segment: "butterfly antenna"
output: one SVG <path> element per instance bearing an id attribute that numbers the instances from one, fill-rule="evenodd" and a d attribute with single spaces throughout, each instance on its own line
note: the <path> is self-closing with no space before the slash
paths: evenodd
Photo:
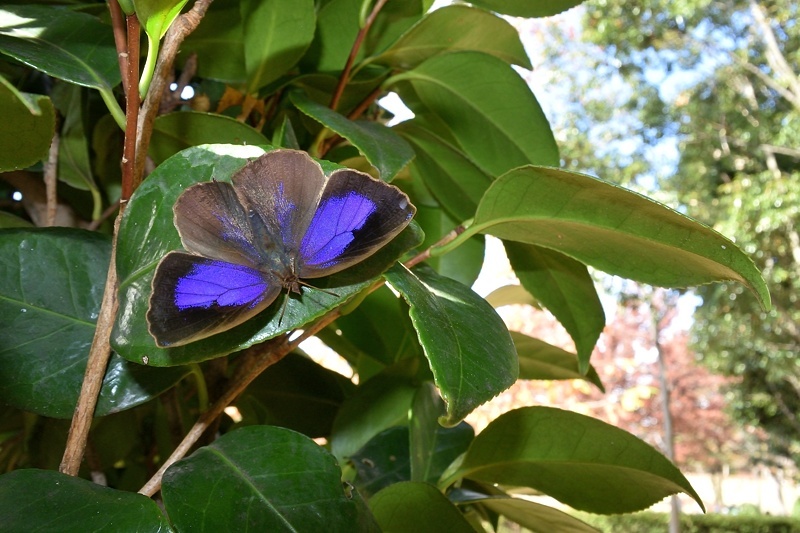
<path id="1" fill-rule="evenodd" d="M 302 281 L 303 280 L 297 280 L 297 283 L 303 286 L 307 287 L 323 292 L 327 294 L 338 298 L 339 296 L 337 293 L 324 289 L 315 286 Z"/>

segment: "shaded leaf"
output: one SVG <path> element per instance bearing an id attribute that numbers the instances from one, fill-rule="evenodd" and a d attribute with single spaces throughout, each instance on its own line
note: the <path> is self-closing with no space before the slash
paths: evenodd
<path id="1" fill-rule="evenodd" d="M 561 380 L 576 379 L 585 380 L 595 385 L 604 393 L 604 388 L 599 376 L 593 366 L 589 365 L 587 374 L 583 374 L 579 369 L 578 356 L 540 340 L 515 332 L 511 332 L 520 362 L 520 379 L 537 380 Z"/>
<path id="2" fill-rule="evenodd" d="M 247 75 L 247 92 L 253 94 L 259 89 L 279 78 L 298 62 L 312 42 L 316 23 L 314 0 L 273 0 L 269 2 L 258 0 L 242 0 L 241 5 L 241 18 L 243 25 L 244 62 Z"/>
<path id="3" fill-rule="evenodd" d="M 450 51 L 463 50 L 473 50 L 493 55 L 510 64 L 515 64 L 528 69 L 532 68 L 516 29 L 503 19 L 484 10 L 462 5 L 453 5 L 438 9 L 428 14 L 413 26 L 385 51 L 371 60 L 398 69 L 411 69 L 433 56 Z M 463 30 L 470 27 L 470 31 Z"/>
<path id="4" fill-rule="evenodd" d="M 140 494 L 110 489 L 84 479 L 46 470 L 26 469 L 0 475 L 0 512 L 3 517 L 3 528 L 7 531 L 88 531 L 106 532 L 129 531 L 168 532 L 172 530 L 156 503 L 149 498 Z"/>
<path id="5" fill-rule="evenodd" d="M 384 274 L 388 282 L 408 301 L 411 308 L 410 314 L 434 376 L 435 382 L 447 405 L 447 414 L 440 422 L 446 425 L 455 425 L 475 408 L 504 390 L 516 381 L 518 373 L 518 363 L 512 340 L 504 324 L 493 308 L 469 288 L 453 280 L 440 276 L 429 268 L 419 267 L 412 272 L 400 265 L 396 265 Z"/>
<path id="6" fill-rule="evenodd" d="M 218 114 L 187 111 L 181 111 L 158 116 L 155 120 L 149 154 L 157 165 L 181 150 L 198 145 L 220 143 L 250 145 L 269 145 L 267 138 L 252 127 L 230 117 Z"/>
<path id="7" fill-rule="evenodd" d="M 89 350 L 93 338 L 110 256 L 110 238 L 82 230 L 59 228 L 32 229 L 2 230 L 0 240 L 0 364 L 4 370 L 0 375 L 0 398 L 3 402 L 25 410 L 52 417 L 72 418 L 82 382 Z M 159 371 L 112 356 L 106 374 L 95 414 L 99 416 L 129 408 L 151 399 L 170 387 L 188 372 L 182 368 Z"/>
<path id="8" fill-rule="evenodd" d="M 412 531 L 416 533 L 475 533 L 475 531 L 455 506 L 433 486 L 426 483 L 412 482 L 404 482 L 388 486 L 369 500 L 370 509 L 383 531 Z"/>
<path id="9" fill-rule="evenodd" d="M 5 5 L 0 8 L 0 51 L 34 68 L 57 78 L 80 85 L 109 91 L 120 82 L 120 72 L 111 28 L 89 15 L 58 6 L 32 5 Z"/>
<path id="10" fill-rule="evenodd" d="M 390 485 L 410 479 L 409 430 L 407 426 L 396 426 L 385 430 L 378 434 L 353 455 L 350 459 L 358 475 L 354 482 L 360 493 L 369 499 L 377 492 Z"/>
<path id="11" fill-rule="evenodd" d="M 0 115 L 3 119 L 0 123 L 0 172 L 28 167 L 47 157 L 55 127 L 55 112 L 51 100 L 46 96 L 21 93 L 2 76 L 0 76 Z"/>
<path id="12" fill-rule="evenodd" d="M 703 508 L 700 498 L 680 471 L 661 454 L 649 445 L 629 433 L 598 420 L 583 415 L 548 407 L 525 407 L 508 412 L 497 418 L 474 439 L 462 463 L 441 481 L 445 487 L 462 478 L 510 486 L 529 487 L 542 492 L 578 510 L 606 514 L 631 512 L 647 508 L 667 496 L 681 492 L 688 494 Z"/>
<path id="13" fill-rule="evenodd" d="M 174 20 L 180 13 L 187 0 L 132 0 L 136 15 L 151 40 L 158 41 L 164 36 Z"/>
<path id="14" fill-rule="evenodd" d="M 540 1 L 520 0 L 471 0 L 471 3 L 489 10 L 508 15 L 527 18 L 544 17 L 555 15 L 581 4 L 584 0 L 556 0 Z"/>
<path id="15" fill-rule="evenodd" d="M 162 492 L 165 507 L 172 523 L 179 530 L 225 531 L 234 530 L 265 531 L 290 531 L 357 530 L 361 518 L 356 499 L 346 493 L 341 482 L 341 472 L 334 457 L 307 437 L 287 429 L 267 426 L 254 426 L 236 430 L 221 437 L 210 445 L 199 449 L 190 456 L 172 465 L 164 474 Z"/>
<path id="16" fill-rule="evenodd" d="M 486 301 L 496 308 L 502 307 L 508 305 L 528 305 L 541 310 L 541 306 L 531 294 L 520 285 L 507 285 L 497 288 L 485 297 Z"/>
<path id="17" fill-rule="evenodd" d="M 594 347 L 605 326 L 605 315 L 592 278 L 584 264 L 554 250 L 533 245 L 511 242 L 503 242 L 511 265 L 521 284 L 529 292 L 555 316 L 571 336 L 576 346 L 581 370 L 586 371 Z"/>
<path id="18" fill-rule="evenodd" d="M 292 102 L 304 113 L 352 143 L 378 171 L 381 179 L 385 181 L 391 181 L 399 171 L 405 167 L 414 156 L 414 152 L 405 141 L 388 128 L 377 123 L 362 121 L 352 121 L 324 106 L 315 102 L 300 92 L 293 92 L 291 96 Z"/>

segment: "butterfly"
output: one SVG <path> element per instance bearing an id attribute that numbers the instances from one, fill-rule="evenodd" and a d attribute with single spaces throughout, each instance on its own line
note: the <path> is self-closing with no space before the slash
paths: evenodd
<path id="1" fill-rule="evenodd" d="M 248 320 L 268 307 L 282 291 L 302 293 L 303 280 L 331 275 L 364 260 L 390 241 L 408 225 L 416 211 L 406 194 L 396 187 L 355 170 L 339 168 L 326 177 L 321 166 L 303 151 L 278 149 L 252 160 L 233 176 L 230 183 L 214 181 L 192 185 L 181 194 L 174 205 L 174 223 L 185 251 L 172 251 L 163 257 L 156 268 L 146 317 L 150 334 L 161 347 L 179 346 L 225 331 Z"/>

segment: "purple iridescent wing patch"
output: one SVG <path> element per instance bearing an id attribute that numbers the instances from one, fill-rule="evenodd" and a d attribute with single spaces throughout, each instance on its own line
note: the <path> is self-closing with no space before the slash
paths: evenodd
<path id="1" fill-rule="evenodd" d="M 276 150 L 251 161 L 232 178 L 232 184 L 213 181 L 192 186 L 179 197 L 174 208 L 175 224 L 186 252 L 170 252 L 156 267 L 147 319 L 150 332 L 160 347 L 176 346 L 195 341 L 237 326 L 268 307 L 284 289 L 296 288 L 298 279 L 323 277 L 345 269 L 367 258 L 393 238 L 408 225 L 416 210 L 407 196 L 397 188 L 357 171 L 341 169 L 326 177 L 320 165 L 304 152 L 291 150 Z"/>

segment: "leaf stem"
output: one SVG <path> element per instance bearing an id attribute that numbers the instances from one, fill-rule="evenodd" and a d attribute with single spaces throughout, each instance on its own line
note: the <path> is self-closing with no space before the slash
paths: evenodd
<path id="1" fill-rule="evenodd" d="M 156 66 L 159 50 L 159 40 L 148 35 L 148 48 L 146 60 L 139 84 L 139 92 L 140 98 L 144 99 L 146 97 Z"/>
<path id="2" fill-rule="evenodd" d="M 125 130 L 125 114 L 110 89 L 106 88 L 98 88 L 100 95 L 109 111 L 112 116 L 121 129 Z"/>
<path id="3" fill-rule="evenodd" d="M 338 106 L 352 70 L 353 64 L 364 39 L 368 32 L 387 0 L 377 0 L 373 8 L 356 37 L 334 93 L 329 106 L 331 110 L 335 110 Z"/>

